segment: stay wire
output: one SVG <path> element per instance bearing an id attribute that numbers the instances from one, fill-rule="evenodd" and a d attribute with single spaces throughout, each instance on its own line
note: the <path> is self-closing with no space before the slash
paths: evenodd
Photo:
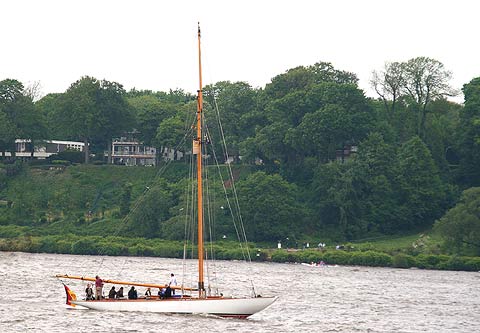
<path id="1" fill-rule="evenodd" d="M 165 162 L 159 169 L 150 183 L 148 183 L 142 193 L 135 201 L 132 208 L 127 214 L 121 221 L 118 228 L 110 237 L 116 237 L 126 226 L 128 221 L 133 213 L 135 213 L 145 199 L 147 193 L 150 189 L 154 188 L 159 185 L 159 179 L 163 174 L 171 163 L 173 161 L 168 158 Z M 180 147 L 184 145 L 187 137 L 190 136 L 193 130 L 193 123 L 189 130 L 185 133 L 183 137 L 179 142 L 173 149 L 174 151 L 179 150 Z M 100 262 L 97 266 L 95 271 L 99 272 L 104 263 L 105 257 L 104 255 L 107 249 L 104 247 L 98 254 L 101 258 Z M 116 276 L 120 277 L 124 267 L 125 261 L 124 261 L 119 270 Z"/>

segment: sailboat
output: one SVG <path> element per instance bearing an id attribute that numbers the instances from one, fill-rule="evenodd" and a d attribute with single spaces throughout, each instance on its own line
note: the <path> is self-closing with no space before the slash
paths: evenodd
<path id="1" fill-rule="evenodd" d="M 178 286 L 171 286 L 171 288 L 181 290 L 181 294 L 176 297 L 163 298 L 155 296 L 137 299 L 113 299 L 83 300 L 77 299 L 76 294 L 64 283 L 67 299 L 66 304 L 73 306 L 79 306 L 93 310 L 108 311 L 134 311 L 158 313 L 197 314 L 209 314 L 223 317 L 246 318 L 264 309 L 273 303 L 277 298 L 276 296 L 264 297 L 257 295 L 250 297 L 226 297 L 221 294 L 210 295 L 204 281 L 204 261 L 205 255 L 204 251 L 203 222 L 204 215 L 202 165 L 202 147 L 206 142 L 202 127 L 203 97 L 202 89 L 201 36 L 199 24 L 198 31 L 199 88 L 197 99 L 196 126 L 196 135 L 194 139 L 192 153 L 196 156 L 197 176 L 197 219 L 198 285 L 194 288 L 188 288 L 182 285 Z M 103 283 L 122 285 L 139 286 L 153 288 L 166 288 L 168 285 L 131 282 L 102 279 Z M 95 278 L 69 275 L 55 275 L 61 279 L 75 279 L 85 281 L 95 281 Z"/>

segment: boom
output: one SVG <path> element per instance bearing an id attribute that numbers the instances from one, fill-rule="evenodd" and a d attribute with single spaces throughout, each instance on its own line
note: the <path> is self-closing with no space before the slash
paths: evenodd
<path id="1" fill-rule="evenodd" d="M 157 284 L 139 283 L 133 282 L 119 281 L 106 279 L 102 279 L 103 282 L 106 283 L 124 285 L 129 285 L 145 287 L 158 288 L 163 288 L 167 287 L 167 285 L 161 284 Z M 78 279 L 76 280 L 90 281 L 95 282 L 95 278 L 88 277 L 74 276 L 57 274 L 55 277 L 59 278 Z M 189 288 L 180 286 L 170 286 L 171 289 L 184 290 L 192 291 L 196 291 L 198 289 L 193 288 Z"/>

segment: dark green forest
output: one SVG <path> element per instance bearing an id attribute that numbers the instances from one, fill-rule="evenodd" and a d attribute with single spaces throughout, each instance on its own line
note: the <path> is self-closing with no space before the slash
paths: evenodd
<path id="1" fill-rule="evenodd" d="M 228 151 L 231 157 L 248 241 L 273 244 L 278 241 L 303 242 L 346 242 L 392 235 L 434 232 L 442 238 L 442 252 L 480 256 L 480 78 L 474 78 L 463 85 L 464 104 L 454 103 L 448 99 L 461 93 L 449 85 L 452 74 L 437 60 L 419 56 L 405 62 L 387 63 L 382 69 L 373 72 L 371 84 L 379 97 L 369 99 L 359 87 L 356 74 L 337 69 L 330 63 L 320 62 L 313 65 L 296 67 L 274 77 L 264 88 L 253 88 L 246 82 L 220 82 L 204 87 L 206 121 L 213 120 L 218 110 L 223 128 L 214 122 L 208 126 L 212 149 L 220 148 L 220 130 L 225 132 Z M 121 84 L 85 76 L 76 81 L 63 93 L 49 94 L 39 99 L 35 90 L 14 79 L 0 80 L 0 225 L 3 237 L 25 233 L 33 235 L 73 234 L 84 235 L 108 235 L 181 240 L 183 235 L 181 211 L 185 201 L 184 184 L 189 171 L 186 161 L 171 162 L 170 170 L 164 172 L 165 161 L 155 168 L 110 166 L 104 152 L 109 150 L 112 138 L 134 131 L 146 145 L 175 148 L 185 152 L 190 148 L 182 140 L 192 124 L 196 110 L 196 96 L 180 90 L 165 92 L 138 90 L 126 91 Z M 15 138 L 29 139 L 32 146 L 46 139 L 83 141 L 88 145 L 83 157 L 72 151 L 51 161 L 34 161 L 5 156 L 5 152 L 15 151 Z M 234 235 L 234 229 L 227 224 L 229 209 L 221 197 L 221 182 L 217 179 L 213 182 L 219 193 L 213 214 L 218 220 L 218 237 Z M 225 163 L 225 155 L 219 154 L 220 163 Z"/>

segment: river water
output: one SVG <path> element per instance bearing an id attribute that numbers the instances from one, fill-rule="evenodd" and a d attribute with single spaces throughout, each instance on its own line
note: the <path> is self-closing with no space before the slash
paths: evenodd
<path id="1" fill-rule="evenodd" d="M 141 282 L 166 283 L 170 272 L 175 272 L 178 280 L 182 280 L 182 261 L 174 259 L 126 257 L 106 257 L 0 252 L 0 332 L 238 332 L 480 332 L 480 272 L 461 272 L 340 266 L 332 267 L 312 267 L 296 264 L 258 263 L 247 264 L 233 261 L 217 261 L 218 279 L 225 282 L 224 294 L 242 295 L 237 287 L 248 288 L 250 279 L 254 279 L 257 291 L 265 295 L 276 295 L 281 296 L 272 306 L 246 320 L 224 319 L 210 316 L 107 312 L 73 309 L 65 305 L 65 293 L 61 282 L 52 276 L 56 274 L 85 275 L 90 276 L 98 272 L 103 278 L 130 280 Z M 68 280 L 68 284 L 79 294 L 86 288 L 82 281 Z"/>

